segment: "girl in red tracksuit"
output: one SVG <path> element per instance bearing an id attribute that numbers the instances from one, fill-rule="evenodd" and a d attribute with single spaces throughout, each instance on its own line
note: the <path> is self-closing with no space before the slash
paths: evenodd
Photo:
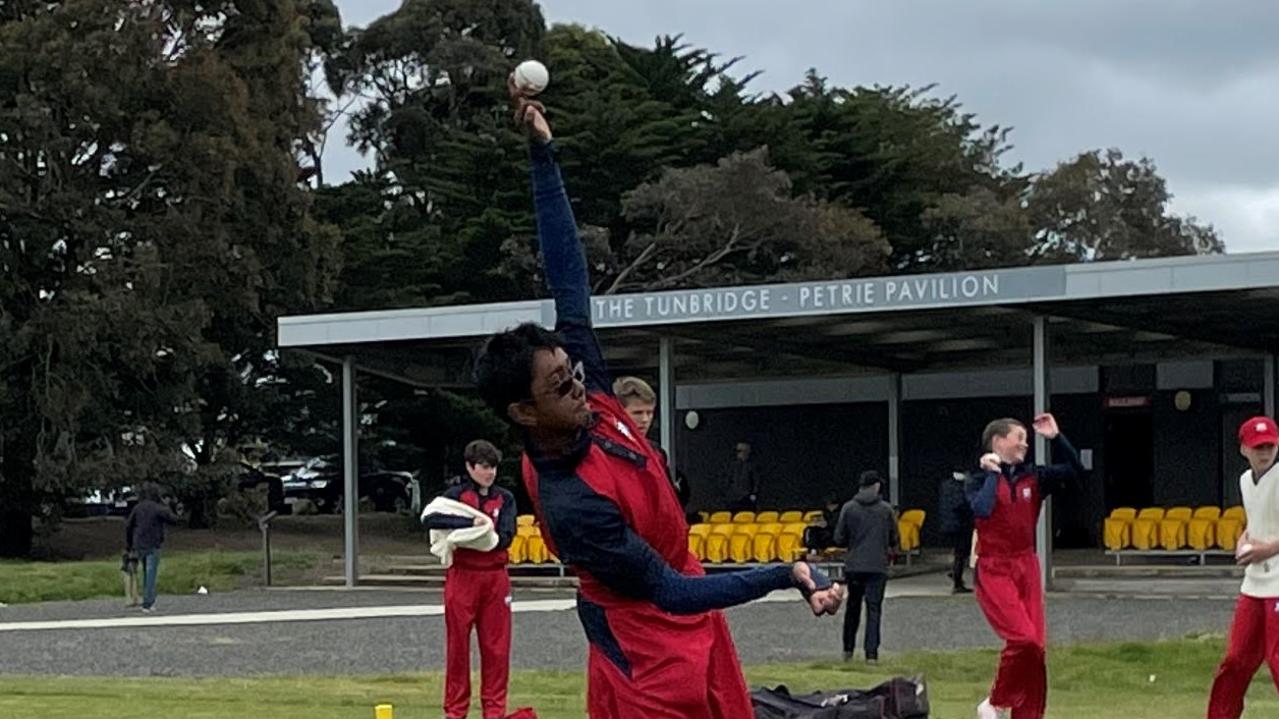
<path id="1" fill-rule="evenodd" d="M 1065 462 L 1041 467 L 1026 462 L 1028 443 L 1026 426 L 1014 419 L 1002 419 L 989 423 L 983 434 L 983 445 L 987 453 L 980 458 L 981 470 L 967 482 L 966 493 L 974 514 L 978 540 L 975 579 L 976 598 L 992 629 L 1006 642 L 990 696 L 978 706 L 979 719 L 1040 719 L 1046 710 L 1047 684 L 1045 657 L 1046 638 L 1043 590 L 1034 537 L 1043 499 L 1061 484 L 1081 476 L 1084 470 L 1073 447 L 1060 433 L 1055 419 L 1048 413 L 1035 418 L 1033 429 L 1051 441 L 1053 456 Z"/>

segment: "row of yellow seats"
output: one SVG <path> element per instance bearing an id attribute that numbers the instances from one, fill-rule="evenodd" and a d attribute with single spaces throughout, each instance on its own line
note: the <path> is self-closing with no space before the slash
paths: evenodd
<path id="1" fill-rule="evenodd" d="M 808 525 L 802 521 L 786 523 L 776 522 L 762 523 L 698 523 L 690 527 L 688 540 L 690 551 L 702 561 L 747 563 L 753 562 L 793 561 L 804 555 L 803 532 Z"/>
<path id="2" fill-rule="evenodd" d="M 1185 505 L 1167 509 L 1155 507 L 1138 509 L 1127 507 L 1116 508 L 1104 521 L 1103 538 L 1107 550 L 1118 551 L 1126 549 L 1145 550 L 1161 549 L 1168 550 L 1190 549 L 1204 551 L 1216 547 L 1233 552 L 1237 541 L 1245 529 L 1246 519 L 1243 508 L 1237 505 L 1223 510 L 1218 507 L 1201 507 L 1194 509 Z"/>
<path id="3" fill-rule="evenodd" d="M 766 511 L 757 512 L 749 511 L 730 512 L 726 511 L 706 512 L 699 512 L 702 523 L 715 524 L 771 524 L 778 523 L 783 524 L 808 523 L 821 518 L 822 514 L 821 510 L 802 511 L 798 510 L 782 511 Z"/>
<path id="4" fill-rule="evenodd" d="M 749 522 L 730 521 L 698 523 L 689 528 L 689 548 L 701 561 L 746 563 L 752 562 L 794 561 L 805 554 L 803 534 L 809 523 L 804 521 L 784 522 Z M 910 552 L 920 549 L 920 532 L 926 516 L 925 511 L 916 509 L 904 512 L 899 519 L 899 531 L 902 551 Z M 768 517 L 770 513 L 760 513 Z"/>

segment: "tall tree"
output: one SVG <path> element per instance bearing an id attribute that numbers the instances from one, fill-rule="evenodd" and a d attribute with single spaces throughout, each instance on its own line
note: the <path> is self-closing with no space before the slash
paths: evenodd
<path id="1" fill-rule="evenodd" d="M 0 439 L 3 452 L 1 552 L 22 555 L 29 547 L 33 513 L 96 482 L 122 484 L 192 472 L 188 451 L 207 463 L 244 428 L 244 416 L 257 408 L 278 311 L 306 309 L 327 290 L 333 235 L 310 220 L 307 196 L 298 183 L 297 142 L 313 125 L 314 107 L 300 91 L 307 41 L 302 29 L 307 5 L 299 0 L 246 0 L 209 5 L 175 1 L 142 4 L 79 0 L 61 3 L 9 4 L 0 20 L 0 323 L 5 392 L 0 404 Z M 127 456 L 168 457 L 165 462 L 137 461 L 122 475 Z"/>
<path id="2" fill-rule="evenodd" d="M 1034 179 L 1027 201 L 1027 211 L 1036 235 L 1029 253 L 1037 263 L 1125 259 L 1224 252 L 1224 245 L 1211 225 L 1201 225 L 1192 217 L 1179 217 L 1170 213 L 1168 205 L 1172 197 L 1163 178 L 1157 174 L 1154 162 L 1146 158 L 1134 161 L 1125 159 L 1119 149 L 1083 153 Z"/>
<path id="3" fill-rule="evenodd" d="M 598 286 L 605 292 L 666 289 L 838 278 L 881 272 L 890 248 L 877 227 L 857 210 L 809 198 L 792 196 L 791 182 L 785 173 L 770 167 L 765 149 L 749 153 L 736 153 L 714 164 L 666 171 L 658 180 L 641 185 L 624 196 L 623 205 L 627 220 L 639 228 L 624 244 L 624 253 L 615 260 L 610 256 L 596 263 L 604 276 Z"/>

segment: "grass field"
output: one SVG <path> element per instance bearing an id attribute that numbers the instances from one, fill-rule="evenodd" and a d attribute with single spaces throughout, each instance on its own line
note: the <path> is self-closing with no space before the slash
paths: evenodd
<path id="1" fill-rule="evenodd" d="M 211 680 L 17 677 L 0 677 L 0 716 L 46 719 L 262 718 L 279 719 L 371 719 L 374 703 L 394 703 L 397 719 L 439 718 L 441 677 L 437 672 L 383 677 L 216 679 Z M 1050 718 L 1084 719 L 1121 717 L 1125 719 L 1197 719 L 1203 716 L 1212 672 L 1223 650 L 1220 638 L 1148 644 L 1120 644 L 1059 648 L 1050 651 Z M 969 719 L 988 686 L 997 654 L 991 651 L 903 655 L 872 669 L 862 664 L 800 664 L 759 666 L 746 669 L 751 685 L 785 684 L 795 690 L 868 687 L 891 675 L 925 674 L 933 704 L 932 719 Z M 513 672 L 512 677 L 512 708 L 531 704 L 543 719 L 575 719 L 584 716 L 582 672 Z M 1279 702 L 1264 668 L 1253 685 L 1245 718 L 1279 717 Z"/>
<path id="2" fill-rule="evenodd" d="M 0 561 L 0 602 L 11 604 L 30 602 L 83 599 L 112 596 L 123 597 L 124 590 L 119 559 L 59 562 Z M 159 594 L 188 594 L 203 585 L 212 591 L 225 591 L 257 583 L 261 564 L 261 553 L 244 551 L 162 553 L 158 584 Z M 325 558 L 314 554 L 290 551 L 273 553 L 273 573 L 286 583 L 290 574 L 308 573 Z"/>

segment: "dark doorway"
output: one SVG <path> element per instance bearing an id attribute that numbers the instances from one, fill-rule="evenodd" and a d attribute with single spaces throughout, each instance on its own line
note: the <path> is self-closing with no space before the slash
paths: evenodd
<path id="1" fill-rule="evenodd" d="M 1153 487 L 1153 416 L 1148 408 L 1125 410 L 1110 410 L 1105 413 L 1105 484 L 1107 512 L 1117 507 L 1132 507 L 1138 509 L 1152 505 L 1154 496 Z"/>

